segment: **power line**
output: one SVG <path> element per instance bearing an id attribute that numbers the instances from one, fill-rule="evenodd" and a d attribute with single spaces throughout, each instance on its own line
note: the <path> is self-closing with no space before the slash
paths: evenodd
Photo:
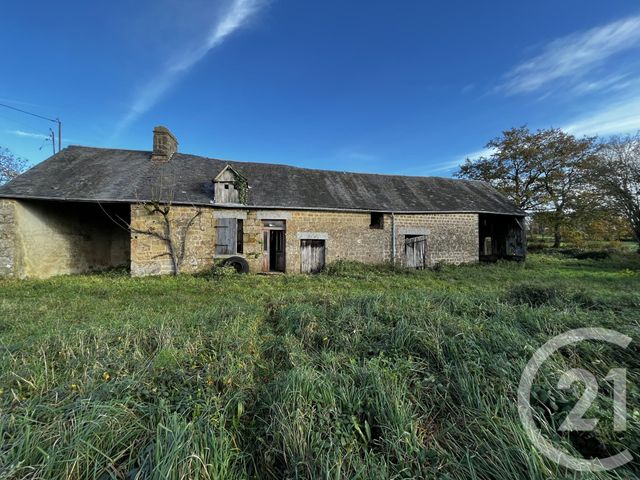
<path id="1" fill-rule="evenodd" d="M 62 122 L 57 118 L 53 119 L 21 109 L 2 103 L 0 103 L 0 106 L 16 111 L 29 115 L 42 119 L 55 123 L 57 123 L 58 127 L 58 151 L 62 150 L 61 149 L 61 134 L 62 126 L 61 128 Z M 55 147 L 55 141 L 54 144 Z"/>
<path id="2" fill-rule="evenodd" d="M 57 119 L 53 119 L 46 117 L 30 112 L 21 109 L 8 105 L 1 103 L 0 102 L 0 106 L 4 107 L 23 113 L 46 120 L 53 122 L 58 122 L 58 120 Z"/>

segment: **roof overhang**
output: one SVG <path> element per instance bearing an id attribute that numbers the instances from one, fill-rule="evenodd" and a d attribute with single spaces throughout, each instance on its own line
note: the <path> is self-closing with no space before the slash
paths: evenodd
<path id="1" fill-rule="evenodd" d="M 218 209 L 269 210 L 288 210 L 311 211 L 341 212 L 362 213 L 382 213 L 403 215 L 422 214 L 487 214 L 520 217 L 524 217 L 528 214 L 524 212 L 505 212 L 474 210 L 411 210 L 371 209 L 319 207 L 310 207 L 266 205 L 225 204 L 178 201 L 171 201 L 166 203 L 183 206 L 206 207 Z M 4 195 L 0 193 L 0 199 L 27 200 L 49 201 L 58 202 L 93 203 L 110 203 L 139 204 L 151 201 L 152 200 L 134 199 L 93 199 L 66 197 L 36 196 Z"/>

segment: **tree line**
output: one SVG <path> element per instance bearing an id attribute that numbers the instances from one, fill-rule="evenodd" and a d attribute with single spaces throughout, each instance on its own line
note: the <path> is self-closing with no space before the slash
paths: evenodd
<path id="1" fill-rule="evenodd" d="M 531 225 L 552 232 L 554 248 L 560 247 L 565 237 L 609 235 L 614 234 L 618 236 L 631 235 L 640 243 L 640 133 L 623 137 L 617 136 L 606 139 L 595 137 L 577 137 L 557 128 L 551 128 L 532 131 L 526 126 L 509 129 L 487 143 L 486 147 L 492 153 L 475 159 L 467 159 L 455 174 L 458 178 L 486 181 L 514 202 L 516 206 L 528 213 Z"/>

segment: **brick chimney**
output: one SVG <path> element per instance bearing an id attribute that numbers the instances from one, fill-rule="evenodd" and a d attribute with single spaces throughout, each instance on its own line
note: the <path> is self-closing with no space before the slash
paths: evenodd
<path id="1" fill-rule="evenodd" d="M 159 162 L 168 162 L 177 151 L 178 145 L 177 139 L 175 137 L 165 126 L 156 126 L 153 131 L 153 147 L 152 160 Z"/>

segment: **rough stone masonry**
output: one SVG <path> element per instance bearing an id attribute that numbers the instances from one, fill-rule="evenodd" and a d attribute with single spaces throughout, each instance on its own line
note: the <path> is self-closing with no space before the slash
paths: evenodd
<path id="1" fill-rule="evenodd" d="M 502 258 L 523 259 L 527 249 L 522 220 L 525 214 L 487 183 L 446 178 L 366 174 L 301 168 L 284 165 L 220 160 L 178 152 L 178 139 L 165 127 L 155 127 L 151 151 L 141 151 L 69 146 L 0 188 L 0 277 L 25 278 L 100 271 L 111 268 L 125 268 L 134 276 L 174 274 L 171 250 L 178 252 L 180 272 L 189 273 L 210 269 L 217 263 L 229 262 L 253 272 L 279 272 L 296 273 L 320 270 L 324 265 L 341 259 L 372 264 L 389 262 L 423 269 L 442 263 L 460 264 Z M 158 204 L 169 211 L 166 218 L 148 208 Z"/>

